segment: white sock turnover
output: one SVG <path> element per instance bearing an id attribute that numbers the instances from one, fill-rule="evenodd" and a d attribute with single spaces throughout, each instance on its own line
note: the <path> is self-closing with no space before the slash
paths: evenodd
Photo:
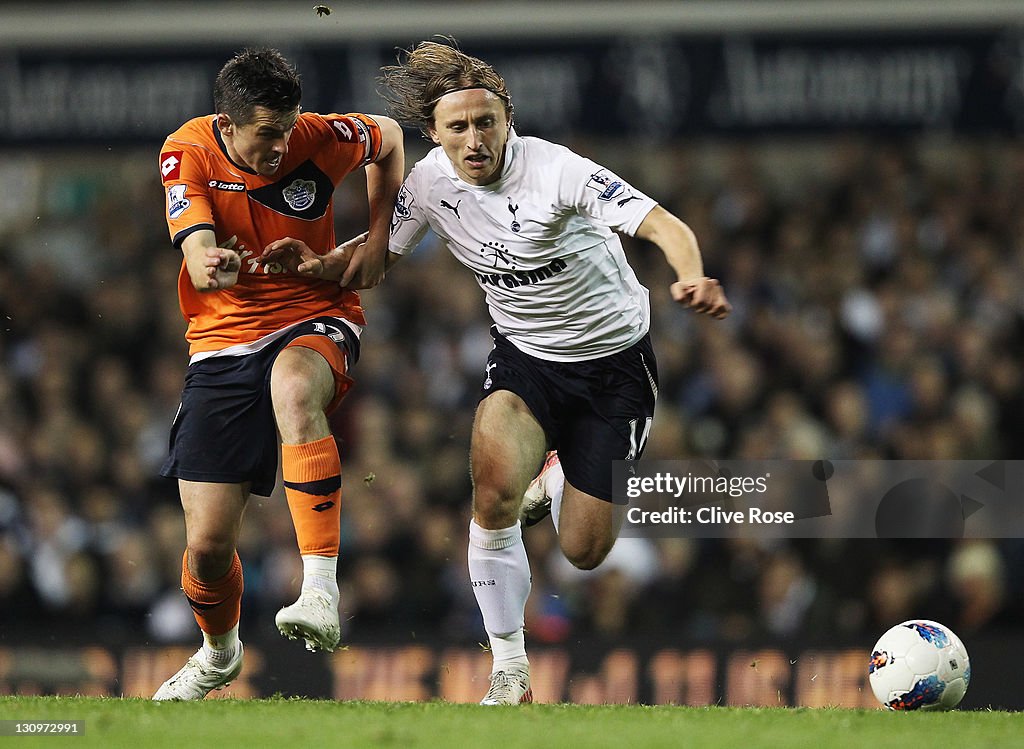
<path id="1" fill-rule="evenodd" d="M 308 554 L 301 557 L 303 565 L 303 576 L 302 589 L 317 589 L 329 594 L 333 600 L 339 599 L 339 590 L 336 577 L 338 556 L 325 556 Z"/>
<path id="2" fill-rule="evenodd" d="M 220 635 L 213 635 L 203 632 L 204 641 L 203 648 L 208 662 L 212 665 L 220 667 L 226 666 L 234 657 L 239 645 L 239 639 L 238 635 L 239 627 L 237 623 L 231 630 Z"/>

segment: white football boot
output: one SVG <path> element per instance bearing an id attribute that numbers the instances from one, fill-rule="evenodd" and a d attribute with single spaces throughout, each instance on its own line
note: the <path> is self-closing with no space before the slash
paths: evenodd
<path id="1" fill-rule="evenodd" d="M 490 675 L 490 685 L 487 693 L 480 703 L 482 705 L 511 705 L 528 704 L 533 702 L 533 695 L 530 683 L 529 664 L 522 665 L 512 665 L 501 668 Z"/>
<path id="2" fill-rule="evenodd" d="M 279 610 L 274 621 L 282 635 L 293 640 L 304 639 L 307 650 L 314 652 L 318 650 L 334 651 L 340 640 L 340 621 L 337 601 L 326 592 L 316 588 L 304 588 L 296 602 Z"/>
<path id="3" fill-rule="evenodd" d="M 218 667 L 209 663 L 205 650 L 201 647 L 197 653 L 187 660 L 185 666 L 163 684 L 153 696 L 153 700 L 169 700 L 188 701 L 201 700 L 212 690 L 218 690 L 230 684 L 241 672 L 243 663 L 243 647 L 240 641 L 234 657 L 225 667 Z"/>
<path id="4" fill-rule="evenodd" d="M 557 452 L 551 450 L 547 454 L 540 472 L 533 480 L 524 494 L 520 510 L 520 518 L 524 526 L 533 526 L 541 521 L 551 513 L 552 496 L 558 482 L 565 482 Z"/>

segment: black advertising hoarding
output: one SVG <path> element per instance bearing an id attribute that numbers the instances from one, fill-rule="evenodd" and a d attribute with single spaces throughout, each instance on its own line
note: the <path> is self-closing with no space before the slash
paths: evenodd
<path id="1" fill-rule="evenodd" d="M 869 642 L 752 642 L 730 647 L 722 644 L 696 643 L 668 632 L 642 638 L 623 637 L 613 641 L 573 640 L 565 645 L 537 645 L 530 652 L 532 684 L 537 702 L 583 704 L 644 704 L 880 708 L 868 684 Z M 238 698 L 299 697 L 318 699 L 477 702 L 486 689 L 491 657 L 473 645 L 421 640 L 355 643 L 333 654 L 308 654 L 281 638 L 246 640 L 246 666 L 242 675 L 217 696 Z M 0 642 L 0 695 L 70 695 L 147 697 L 194 652 L 195 645 L 161 646 L 127 643 L 49 648 Z M 1020 638 L 1006 632 L 965 638 L 974 676 L 960 708 L 1018 710 L 1024 709 L 1024 677 L 1012 658 L 1005 658 Z"/>
<path id="2" fill-rule="evenodd" d="M 478 43 L 462 39 L 463 49 L 491 61 L 506 78 L 515 103 L 520 132 L 552 137 L 575 135 L 664 138 L 691 135 L 801 134 L 854 130 L 893 134 L 928 131 L 1010 135 L 1024 131 L 1024 32 L 963 31 L 922 34 L 870 33 L 625 36 L 603 39 Z M 123 48 L 114 53 L 67 49 L 11 49 L 0 55 L 0 145 L 90 143 L 112 147 L 157 142 L 187 118 L 211 111 L 210 88 L 218 68 L 238 47 Z M 397 48 L 417 41 L 401 39 L 394 43 L 304 44 L 282 49 L 298 66 L 305 82 L 305 109 L 317 111 L 381 111 L 374 80 L 380 66 L 393 62 Z"/>

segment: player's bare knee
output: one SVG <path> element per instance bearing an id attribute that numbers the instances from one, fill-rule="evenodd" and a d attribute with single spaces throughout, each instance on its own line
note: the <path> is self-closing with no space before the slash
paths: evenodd
<path id="1" fill-rule="evenodd" d="M 208 582 L 224 576 L 228 571 L 235 553 L 235 549 L 231 541 L 208 537 L 190 542 L 188 546 L 188 562 L 190 570 L 195 577 Z"/>
<path id="2" fill-rule="evenodd" d="M 272 399 L 275 417 L 279 429 L 287 442 L 304 439 L 307 434 L 316 430 L 316 425 L 323 419 L 324 396 L 313 388 L 308 379 L 298 372 L 286 370 L 280 373 L 275 371 L 272 381 Z"/>
<path id="3" fill-rule="evenodd" d="M 571 564 L 578 569 L 586 571 L 594 569 L 599 566 L 606 556 L 606 553 L 602 553 L 591 550 L 585 550 L 581 552 L 564 552 L 566 557 Z"/>
<path id="4" fill-rule="evenodd" d="M 282 411 L 303 413 L 309 411 L 315 411 L 319 405 L 319 394 L 315 393 L 309 378 L 303 372 L 292 369 L 275 369 L 272 375 L 271 390 L 275 411 Z"/>
<path id="5" fill-rule="evenodd" d="M 473 497 L 473 512 L 478 523 L 487 528 L 502 528 L 509 527 L 517 521 L 521 502 L 521 495 L 517 496 L 510 490 L 486 487 L 475 487 Z"/>
<path id="6" fill-rule="evenodd" d="M 518 507 L 514 506 L 502 505 L 493 506 L 474 504 L 473 514 L 479 526 L 490 529 L 508 528 L 516 524 L 519 519 Z"/>
<path id="7" fill-rule="evenodd" d="M 292 400 L 281 403 L 275 402 L 274 411 L 276 421 L 284 441 L 290 443 L 298 441 L 305 441 L 304 437 L 312 431 L 322 416 L 322 411 L 305 402 Z"/>
<path id="8" fill-rule="evenodd" d="M 561 546 L 562 551 L 567 560 L 575 567 L 581 570 L 593 570 L 602 563 L 610 551 L 612 544 L 607 544 L 600 542 L 580 543 L 574 544 L 562 542 Z"/>

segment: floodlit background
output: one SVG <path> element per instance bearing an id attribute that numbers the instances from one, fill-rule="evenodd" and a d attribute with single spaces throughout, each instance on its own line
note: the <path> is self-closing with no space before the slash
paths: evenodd
<path id="1" fill-rule="evenodd" d="M 1015 460 L 1024 448 L 1024 4 L 994 0 L 910 2 L 327 2 L 333 13 L 321 17 L 305 1 L 0 4 L 0 692 L 149 694 L 196 645 L 198 631 L 178 584 L 185 529 L 174 483 L 157 477 L 187 361 L 175 284 L 181 256 L 169 243 L 156 157 L 164 137 L 186 119 L 210 112 L 212 79 L 225 60 L 246 44 L 273 44 L 299 65 L 307 110 L 382 112 L 373 79 L 399 48 L 442 33 L 496 65 L 510 84 L 520 133 L 554 139 L 614 170 L 688 222 L 700 239 L 708 273 L 721 279 L 736 311 L 725 323 L 698 319 L 670 303 L 668 269 L 656 248 L 626 238 L 627 254 L 651 295 L 662 390 L 646 458 Z M 1024 707 L 1022 678 L 1005 655 L 1024 629 L 1024 543 L 1016 539 L 709 541 L 627 538 L 595 573 L 576 572 L 561 558 L 549 522 L 525 533 L 534 577 L 527 621 L 540 700 L 873 705 L 864 689 L 869 649 L 881 632 L 908 618 L 938 619 L 958 632 L 977 663 L 965 706 Z M 488 663 L 475 644 L 485 639 L 465 570 L 469 427 L 491 339 L 477 283 L 432 240 L 364 297 L 369 319 L 354 389 L 333 419 L 345 468 L 341 572 L 347 654 L 311 657 L 277 637 L 272 615 L 295 596 L 301 568 L 282 492 L 250 501 L 240 550 L 246 578 L 241 634 L 251 655 L 235 694 L 476 700 Z M 335 194 L 339 238 L 361 232 L 366 220 L 365 187 L 356 174 Z M 426 152 L 427 141 L 408 131 L 408 166 Z"/>

